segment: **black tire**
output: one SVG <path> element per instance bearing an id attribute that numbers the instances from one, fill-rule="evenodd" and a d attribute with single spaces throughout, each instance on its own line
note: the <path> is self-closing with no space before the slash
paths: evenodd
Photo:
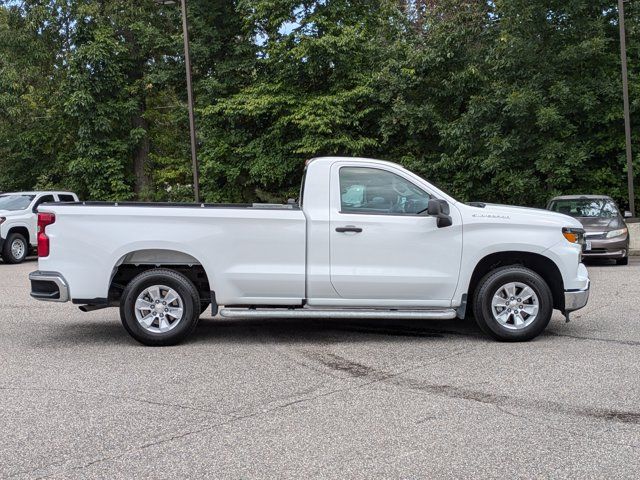
<path id="1" fill-rule="evenodd" d="M 178 344 L 194 331 L 199 318 L 201 301 L 197 290 L 193 283 L 185 276 L 175 271 L 167 269 L 152 269 L 144 272 L 133 278 L 125 288 L 120 301 L 120 315 L 123 325 L 129 334 L 140 343 L 150 346 L 166 346 Z M 135 305 L 139 295 L 148 288 L 155 285 L 162 285 L 174 290 L 179 296 L 183 306 L 183 314 L 176 326 L 165 332 L 153 332 L 144 328 L 137 320 Z"/>
<path id="2" fill-rule="evenodd" d="M 475 291 L 473 304 L 474 308 L 474 317 L 480 329 L 488 335 L 497 340 L 514 342 L 531 340 L 540 334 L 546 327 L 550 321 L 553 309 L 553 297 L 549 287 L 542 277 L 535 272 L 522 266 L 507 266 L 489 272 L 479 283 Z M 492 311 L 492 300 L 499 288 L 511 282 L 519 282 L 533 289 L 538 299 L 538 313 L 530 324 L 520 329 L 514 329 L 504 326 L 494 318 Z"/>
<path id="3" fill-rule="evenodd" d="M 616 264 L 619 265 L 628 265 L 629 261 L 629 257 L 628 256 L 618 259 L 616 259 Z"/>
<path id="4" fill-rule="evenodd" d="M 29 245 L 27 240 L 22 234 L 18 233 L 11 233 L 9 235 L 4 243 L 2 251 L 2 257 L 6 264 L 18 264 L 23 262 L 27 256 L 29 249 Z M 12 247 L 15 242 L 22 242 L 22 254 L 18 256 L 14 255 Z"/>

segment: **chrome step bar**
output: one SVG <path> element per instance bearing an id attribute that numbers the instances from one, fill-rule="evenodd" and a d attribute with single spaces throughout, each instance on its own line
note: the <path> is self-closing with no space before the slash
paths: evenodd
<path id="1" fill-rule="evenodd" d="M 254 309 L 244 308 L 222 308 L 219 313 L 223 318 L 241 318 L 245 319 L 260 318 L 271 318 L 290 319 L 297 318 L 320 319 L 396 319 L 437 320 L 452 319 L 457 316 L 455 309 L 397 310 L 371 309 L 346 309 L 294 308 L 290 309 L 284 308 L 258 308 Z"/>

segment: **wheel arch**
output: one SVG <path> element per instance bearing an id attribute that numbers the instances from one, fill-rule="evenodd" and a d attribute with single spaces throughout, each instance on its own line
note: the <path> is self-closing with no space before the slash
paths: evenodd
<path id="1" fill-rule="evenodd" d="M 550 288 L 553 298 L 553 308 L 563 311 L 565 306 L 564 303 L 564 284 L 560 270 L 553 260 L 541 254 L 521 251 L 504 251 L 489 254 L 482 258 L 477 264 L 472 274 L 467 292 L 467 299 L 471 302 L 480 281 L 487 273 L 498 268 L 511 265 L 520 265 L 535 272 L 543 278 Z"/>
<path id="2" fill-rule="evenodd" d="M 202 299 L 214 301 L 213 288 L 213 279 L 202 263 L 193 255 L 180 249 L 168 248 L 139 248 L 120 255 L 113 267 L 109 281 L 108 298 L 110 302 L 118 302 L 127 284 L 136 276 L 145 271 L 160 268 L 173 270 L 182 273 L 194 283 Z"/>
<path id="3" fill-rule="evenodd" d="M 23 235 L 26 240 L 28 245 L 26 246 L 29 248 L 31 241 L 29 230 L 26 226 L 18 225 L 17 226 L 13 226 L 8 229 L 6 237 L 7 238 L 12 234 L 17 233 Z"/>

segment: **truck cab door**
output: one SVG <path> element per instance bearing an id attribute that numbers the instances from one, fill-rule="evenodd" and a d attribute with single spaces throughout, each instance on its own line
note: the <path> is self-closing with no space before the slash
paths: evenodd
<path id="1" fill-rule="evenodd" d="M 452 225 L 438 229 L 437 219 L 425 213 L 429 199 L 434 198 L 423 185 L 419 186 L 402 169 L 376 164 L 338 162 L 332 165 L 330 188 L 330 275 L 332 286 L 345 304 L 380 306 L 450 306 L 458 281 L 462 252 L 462 224 L 460 215 L 455 206 L 451 206 Z"/>

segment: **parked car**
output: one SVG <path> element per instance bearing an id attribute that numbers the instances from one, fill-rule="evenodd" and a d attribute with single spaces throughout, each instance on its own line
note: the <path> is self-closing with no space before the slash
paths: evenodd
<path id="1" fill-rule="evenodd" d="M 618 265 L 628 265 L 629 239 L 628 230 L 624 217 L 630 217 L 631 213 L 626 211 L 623 217 L 614 201 L 609 196 L 597 195 L 568 195 L 553 198 L 546 206 L 549 210 L 571 216 L 579 220 L 585 230 L 585 242 L 583 256 L 589 258 L 601 258 L 614 259 Z"/>
<path id="2" fill-rule="evenodd" d="M 35 248 L 37 244 L 37 208 L 43 203 L 78 202 L 78 197 L 74 193 L 66 192 L 48 192 L 21 192 L 0 194 L 0 254 L 5 262 L 12 264 L 21 263 L 27 256 L 31 248 Z"/>
<path id="3" fill-rule="evenodd" d="M 470 307 L 482 331 L 499 340 L 516 341 L 532 339 L 546 328 L 554 308 L 567 314 L 587 304 L 590 283 L 587 270 L 580 260 L 583 229 L 576 219 L 544 210 L 483 204 L 469 205 L 459 202 L 415 174 L 395 164 L 378 160 L 331 157 L 308 161 L 299 204 L 204 205 L 85 202 L 65 205 L 47 204 L 39 207 L 39 270 L 31 274 L 31 295 L 38 300 L 79 303 L 84 311 L 118 305 L 124 328 L 137 340 L 146 345 L 174 345 L 193 331 L 200 315 L 211 303 L 212 314 L 227 318 L 337 318 L 440 319 L 464 318 Z"/>

